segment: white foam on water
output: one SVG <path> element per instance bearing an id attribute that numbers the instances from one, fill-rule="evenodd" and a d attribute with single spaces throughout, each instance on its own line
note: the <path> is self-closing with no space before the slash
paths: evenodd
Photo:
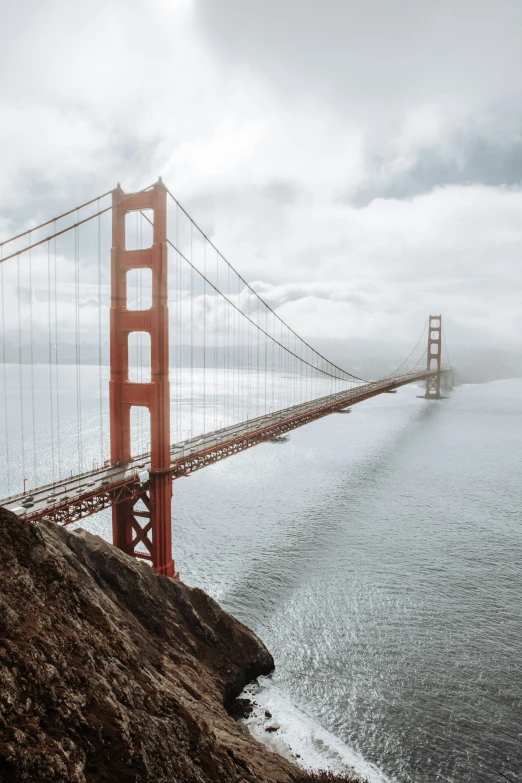
<path id="1" fill-rule="evenodd" d="M 387 776 L 371 763 L 322 726 L 317 720 L 291 703 L 288 697 L 268 677 L 260 677 L 258 683 L 253 683 L 244 690 L 242 696 L 250 699 L 254 705 L 253 713 L 243 721 L 253 736 L 271 750 L 304 768 L 312 770 L 324 769 L 339 773 L 355 773 L 366 778 L 371 783 L 395 783 Z M 277 731 L 267 732 L 265 726 L 278 726 Z M 271 718 L 265 717 L 265 711 L 271 712 Z"/>

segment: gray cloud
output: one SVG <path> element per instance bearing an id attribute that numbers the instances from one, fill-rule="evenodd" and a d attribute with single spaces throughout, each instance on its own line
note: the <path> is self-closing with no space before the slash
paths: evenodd
<path id="1" fill-rule="evenodd" d="M 274 180 L 266 185 L 263 189 L 263 194 L 274 201 L 283 204 L 290 204 L 294 202 L 298 196 L 299 190 L 295 184 L 288 182 L 278 180 Z"/>
<path id="2" fill-rule="evenodd" d="M 151 183 L 160 174 L 229 259 L 248 280 L 255 280 L 288 321 L 306 336 L 326 341 L 330 338 L 409 341 L 431 310 L 442 310 L 455 340 L 519 346 L 522 329 L 519 292 L 522 287 L 522 167 L 521 4 L 503 0 L 438 0 L 437 4 L 406 0 L 326 0 L 320 4 L 295 0 L 193 0 L 138 2 L 93 0 L 88 8 L 62 0 L 27 0 L 4 8 L 0 42 L 2 47 L 0 112 L 0 230 L 3 236 L 37 218 L 46 218 L 114 186 L 119 180 L 127 191 Z M 82 237 L 85 282 L 95 281 L 96 256 L 93 243 Z"/>
<path id="3" fill-rule="evenodd" d="M 517 3 L 488 0 L 440 0 L 435 4 L 406 0 L 390 3 L 385 0 L 324 0 L 320 3 L 304 3 L 300 0 L 268 0 L 245 3 L 241 0 L 197 0 L 198 21 L 215 50 L 225 59 L 247 63 L 266 74 L 282 91 L 297 90 L 300 94 L 315 90 L 348 113 L 371 118 L 375 115 L 390 116 L 420 101 L 435 101 L 446 104 L 463 100 L 468 107 L 488 103 L 502 95 L 520 94 L 519 71 L 521 56 L 522 6 Z"/>
<path id="4" fill-rule="evenodd" d="M 517 138 L 505 143 L 502 138 L 496 141 L 461 134 L 453 140 L 451 148 L 441 146 L 420 150 L 409 168 L 399 173 L 388 176 L 382 173 L 383 162 L 382 158 L 375 161 L 375 174 L 373 180 L 341 198 L 357 206 L 365 206 L 375 198 L 406 198 L 428 192 L 437 187 L 449 185 L 483 185 L 520 187 L 522 183 L 522 138 Z"/>

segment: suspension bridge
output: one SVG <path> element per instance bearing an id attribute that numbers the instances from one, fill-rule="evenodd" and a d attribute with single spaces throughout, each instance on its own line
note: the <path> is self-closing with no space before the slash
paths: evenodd
<path id="1" fill-rule="evenodd" d="M 117 188 L 2 241 L 0 263 L 3 403 L 0 421 L 4 443 L 0 455 L 5 468 L 0 503 L 27 521 L 45 520 L 67 525 L 111 507 L 113 543 L 127 553 L 149 561 L 162 575 L 174 576 L 171 523 L 173 481 L 254 446 L 278 438 L 292 430 L 380 394 L 392 392 L 405 384 L 425 382 L 425 399 L 438 400 L 452 370 L 443 363 L 444 334 L 441 315 L 430 315 L 419 340 L 405 362 L 385 377 L 370 381 L 336 365 L 300 337 L 229 263 L 160 179 L 153 185 L 132 194 Z"/>

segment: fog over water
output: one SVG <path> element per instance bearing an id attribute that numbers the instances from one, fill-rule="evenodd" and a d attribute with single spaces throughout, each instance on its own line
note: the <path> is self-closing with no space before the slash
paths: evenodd
<path id="1" fill-rule="evenodd" d="M 349 415 L 333 415 L 293 432 L 287 442 L 263 445 L 174 483 L 173 542 L 176 564 L 185 582 L 202 587 L 261 636 L 275 657 L 276 671 L 253 696 L 262 708 L 270 709 L 281 730 L 269 741 L 300 754 L 301 763 L 338 769 L 351 762 L 374 781 L 425 783 L 438 780 L 466 783 L 497 781 L 499 770 L 517 782 L 522 766 L 522 685 L 519 650 L 522 622 L 520 610 L 522 546 L 520 531 L 522 500 L 522 380 L 510 380 L 480 385 L 462 385 L 445 400 L 429 403 L 416 397 L 421 391 L 413 385 L 355 406 Z M 110 513 L 84 520 L 83 527 L 110 539 Z M 72 404 L 62 427 L 75 433 L 75 409 Z M 262 721 L 253 720 L 252 730 L 266 739 Z M 64 450 L 63 461 L 77 459 Z"/>
<path id="2" fill-rule="evenodd" d="M 309 767 L 354 765 L 374 783 L 491 783 L 505 779 L 522 783 L 522 613 L 522 304 L 522 3 L 508 0 L 283 0 L 120 0 L 73 3 L 62 0 L 24 0 L 1 4 L 0 243 L 28 230 L 15 244 L 2 244 L 0 270 L 0 497 L 102 463 L 109 455 L 108 394 L 111 212 L 27 253 L 25 243 L 46 236 L 53 217 L 67 211 L 76 223 L 79 203 L 96 212 L 118 182 L 130 194 L 161 178 L 219 251 L 215 256 L 188 223 L 179 233 L 179 207 L 169 206 L 168 238 L 229 295 L 229 260 L 244 282 L 232 277 L 232 299 L 263 326 L 272 322 L 244 280 L 284 323 L 330 360 L 364 378 L 381 377 L 405 360 L 429 314 L 441 313 L 451 363 L 461 384 L 445 401 L 428 403 L 410 386 L 306 426 L 279 443 L 262 445 L 174 483 L 173 553 L 183 580 L 206 590 L 265 639 L 276 660 L 276 672 L 251 692 L 261 708 L 248 723 L 256 735 Z M 172 251 L 169 257 L 170 354 L 172 373 L 172 441 L 289 404 L 295 379 L 266 371 L 260 388 L 250 358 L 246 383 L 227 350 L 244 337 L 229 335 L 229 306 Z M 142 412 L 132 418 L 134 452 L 148 449 L 147 416 Z M 212 343 L 219 378 L 202 392 L 201 366 Z M 147 246 L 147 227 L 127 220 L 127 249 Z M 109 511 L 85 520 L 84 527 L 111 539 Z M 144 285 L 135 275 L 127 304 L 141 310 Z M 265 708 L 281 727 L 273 736 L 264 731 Z M 307 391 L 328 393 L 330 381 L 313 382 Z M 289 349 L 294 339 L 278 325 L 276 332 Z"/>
<path id="3" fill-rule="evenodd" d="M 431 404 L 418 399 L 415 386 L 355 406 L 350 416 L 332 416 L 294 433 L 286 445 L 268 445 L 179 484 L 174 500 L 179 569 L 188 581 L 202 586 L 263 636 L 276 658 L 276 673 L 259 700 L 271 708 L 292 748 L 316 765 L 320 756 L 336 767 L 351 754 L 300 725 L 290 704 L 299 706 L 354 751 L 395 781 L 496 781 L 500 771 L 519 781 L 522 764 L 522 683 L 518 648 L 522 627 L 520 608 L 522 542 L 520 538 L 521 508 L 522 380 L 461 387 L 447 400 Z"/>
<path id="4" fill-rule="evenodd" d="M 443 312 L 451 344 L 521 352 L 522 139 L 521 3 L 492 0 L 440 0 L 436 3 L 380 0 L 284 0 L 192 0 L 137 2 L 92 0 L 89 15 L 82 6 L 60 0 L 3 3 L 2 30 L 0 160 L 0 241 L 122 184 L 128 193 L 156 180 L 158 173 L 218 247 L 286 321 L 311 341 L 362 338 L 381 346 L 387 339 L 406 345 L 430 312 Z M 87 258 L 81 282 L 97 281 L 96 260 Z"/>

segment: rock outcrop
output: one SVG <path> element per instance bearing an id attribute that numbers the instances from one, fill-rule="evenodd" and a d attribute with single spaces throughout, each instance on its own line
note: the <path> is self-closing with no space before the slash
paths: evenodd
<path id="1" fill-rule="evenodd" d="M 273 669 L 273 659 L 259 638 L 201 591 L 156 574 L 148 566 L 128 556 L 102 540 L 83 531 L 73 533 L 52 524 L 27 524 L 0 508 L 0 782 L 39 782 L 197 783 L 288 783 L 305 779 L 297 768 L 257 743 L 226 711 L 248 681 Z"/>

